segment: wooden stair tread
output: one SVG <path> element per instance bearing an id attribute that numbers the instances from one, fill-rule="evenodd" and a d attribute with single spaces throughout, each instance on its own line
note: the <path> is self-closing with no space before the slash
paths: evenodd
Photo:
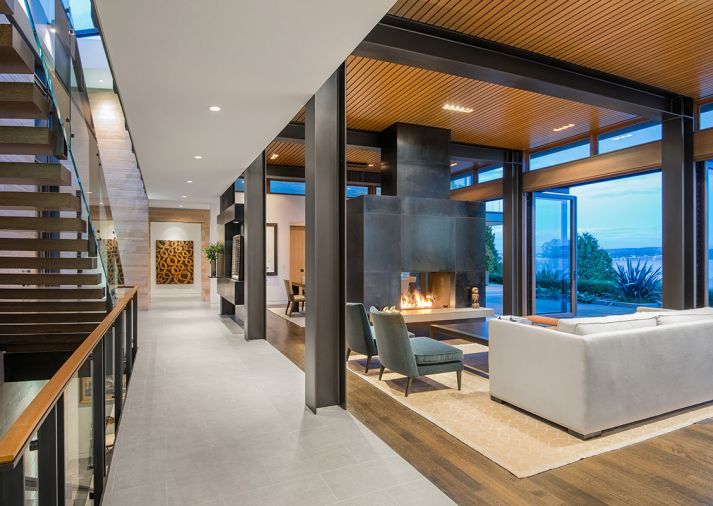
<path id="1" fill-rule="evenodd" d="M 0 162 L 0 182 L 6 184 L 22 184 L 62 186 L 70 186 L 72 182 L 71 172 L 65 167 L 58 163 L 15 162 Z"/>
<path id="2" fill-rule="evenodd" d="M 0 336 L 9 335 L 15 335 L 30 334 L 28 335 L 44 334 L 91 333 L 96 327 L 98 323 L 41 323 L 19 324 L 0 324 Z"/>
<path id="3" fill-rule="evenodd" d="M 37 346 L 61 343 L 66 344 L 78 344 L 84 341 L 90 333 L 78 333 L 54 334 L 14 334 L 0 335 L 0 350 L 11 351 L 8 347 L 22 345 L 37 345 Z"/>
<path id="4" fill-rule="evenodd" d="M 50 103 L 47 96 L 44 91 L 37 82 L 19 82 L 5 81 L 0 83 L 0 117 L 7 118 L 34 119 L 48 119 L 50 111 Z"/>
<path id="5" fill-rule="evenodd" d="M 13 216 L 11 217 L 0 217 L 0 230 L 26 230 L 50 232 L 60 232 L 64 231 L 71 232 L 85 232 L 87 229 L 86 221 L 78 218 L 30 217 Z"/>
<path id="6" fill-rule="evenodd" d="M 2 192 L 2 198 L 0 201 L 0 207 L 11 209 L 61 210 L 65 210 L 79 212 L 81 209 L 81 201 L 79 197 L 68 193 L 54 192 L 20 192 Z"/>
<path id="7" fill-rule="evenodd" d="M 0 257 L 0 268 L 31 269 L 47 269 L 51 270 L 64 269 L 78 269 L 85 270 L 94 269 L 98 266 L 96 257 L 92 257 L 70 258 L 66 257 L 52 258 L 11 256 L 13 257 Z"/>
<path id="8" fill-rule="evenodd" d="M 51 132 L 48 127 L 40 126 L 26 126 L 4 125 L 0 125 L 0 144 L 19 144 L 40 145 L 51 144 Z"/>
<path id="9" fill-rule="evenodd" d="M 0 324 L 5 324 L 54 323 L 100 323 L 106 316 L 106 311 L 96 312 L 83 312 L 61 313 L 0 313 Z"/>
<path id="10" fill-rule="evenodd" d="M 0 285 L 8 285 L 12 284 L 19 285 L 97 285 L 101 283 L 102 277 L 100 273 L 63 273 L 59 274 L 49 273 L 0 273 Z"/>
<path id="11" fill-rule="evenodd" d="M 85 311 L 89 312 L 106 311 L 106 301 L 55 301 L 51 302 L 41 301 L 32 301 L 14 302 L 0 301 L 0 314 L 22 312 L 33 313 L 60 313 Z"/>
<path id="12" fill-rule="evenodd" d="M 87 300 L 96 299 L 103 299 L 105 295 L 105 288 L 0 288 L 0 299 L 5 300 L 44 300 L 48 299 L 57 300 L 66 300 L 83 299 Z"/>
<path id="13" fill-rule="evenodd" d="M 0 73 L 11 74 L 33 74 L 35 65 L 34 56 L 32 50 L 25 41 L 19 31 L 10 23 L 0 24 Z"/>
<path id="14" fill-rule="evenodd" d="M 7 251 L 56 251 L 87 252 L 89 249 L 89 241 L 86 239 L 44 239 L 22 238 L 0 238 L 0 250 Z"/>
<path id="15" fill-rule="evenodd" d="M 34 343 L 24 344 L 10 344 L 0 345 L 0 350 L 2 350 L 9 354 L 17 353 L 32 354 L 36 354 L 50 352 L 74 352 L 82 341 L 77 342 L 65 343 L 54 343 L 38 344 Z"/>

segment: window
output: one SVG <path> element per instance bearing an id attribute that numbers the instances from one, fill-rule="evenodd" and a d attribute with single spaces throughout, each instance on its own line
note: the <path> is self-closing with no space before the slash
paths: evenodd
<path id="1" fill-rule="evenodd" d="M 269 185 L 270 193 L 280 194 L 297 195 L 305 195 L 305 182 L 293 181 L 270 180 Z"/>
<path id="2" fill-rule="evenodd" d="M 478 183 L 482 183 L 503 178 L 503 166 L 492 165 L 490 166 L 483 167 L 478 170 Z"/>
<path id="3" fill-rule="evenodd" d="M 376 189 L 376 195 L 382 195 L 382 190 L 381 186 L 378 186 Z"/>
<path id="4" fill-rule="evenodd" d="M 347 186 L 346 191 L 346 198 L 352 198 L 364 195 L 368 195 L 368 186 Z"/>
<path id="5" fill-rule="evenodd" d="M 72 22 L 73 27 L 76 31 L 89 30 L 94 30 L 95 28 L 91 15 L 91 0 L 69 0 L 69 7 L 68 12 Z M 65 7 L 68 2 L 65 0 Z"/>
<path id="6" fill-rule="evenodd" d="M 486 267 L 487 271 L 486 284 L 485 303 L 486 307 L 492 308 L 496 314 L 502 313 L 503 309 L 502 260 L 503 250 L 502 199 L 490 201 L 485 203 L 486 215 L 485 246 L 486 252 Z"/>
<path id="7" fill-rule="evenodd" d="M 451 177 L 450 189 L 453 190 L 473 185 L 473 175 L 469 173 L 468 174 L 464 174 L 457 176 Z"/>
<path id="8" fill-rule="evenodd" d="M 530 170 L 535 170 L 563 163 L 588 157 L 590 156 L 590 144 L 588 139 L 580 141 L 530 154 Z"/>
<path id="9" fill-rule="evenodd" d="M 241 177 L 236 180 L 234 185 L 236 193 L 237 192 L 244 192 L 245 185 L 245 181 L 243 177 Z"/>
<path id="10" fill-rule="evenodd" d="M 661 123 L 653 123 L 649 122 L 617 130 L 603 134 L 598 137 L 598 151 L 600 154 L 610 152 L 629 147 L 660 140 L 662 137 Z"/>
<path id="11" fill-rule="evenodd" d="M 701 106 L 700 108 L 699 123 L 699 128 L 702 129 L 713 127 L 713 103 L 709 103 Z"/>

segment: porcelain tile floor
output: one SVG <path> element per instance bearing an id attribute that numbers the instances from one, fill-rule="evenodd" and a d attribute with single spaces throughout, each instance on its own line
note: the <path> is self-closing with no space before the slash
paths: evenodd
<path id="1" fill-rule="evenodd" d="M 216 308 L 199 302 L 193 297 L 173 296 L 154 300 L 150 311 L 140 313 L 139 331 L 140 345 L 102 506 L 185 505 L 225 506 L 234 505 L 363 504 L 370 501 L 384 505 L 430 505 L 453 504 L 445 495 L 346 411 L 339 408 L 322 409 L 316 416 L 304 408 L 304 373 L 265 341 L 246 342 L 239 328 L 230 320 L 218 318 Z"/>

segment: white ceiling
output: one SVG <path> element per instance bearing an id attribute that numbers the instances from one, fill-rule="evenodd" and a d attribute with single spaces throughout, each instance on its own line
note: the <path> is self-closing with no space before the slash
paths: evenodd
<path id="1" fill-rule="evenodd" d="M 206 0 L 202 2 L 179 0 L 168 2 L 129 0 L 95 0 L 108 52 L 150 199 L 206 202 L 222 193 L 273 139 L 389 9 L 394 0 Z M 223 109 L 217 113 L 208 110 L 212 104 Z M 200 161 L 194 155 L 204 156 Z"/>

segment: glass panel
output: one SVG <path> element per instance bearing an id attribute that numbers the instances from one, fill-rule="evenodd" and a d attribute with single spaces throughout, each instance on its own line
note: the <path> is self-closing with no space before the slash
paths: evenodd
<path id="1" fill-rule="evenodd" d="M 570 216 L 574 201 L 569 198 L 544 194 L 535 194 L 535 272 L 536 294 L 535 308 L 537 314 L 558 313 L 572 313 L 571 300 L 571 283 L 570 278 L 571 266 L 572 225 Z"/>
<path id="2" fill-rule="evenodd" d="M 494 224 L 486 226 L 486 247 L 487 281 L 485 306 L 492 309 L 497 313 L 502 313 L 503 309 L 503 280 L 502 276 L 503 228 L 502 224 L 496 225 Z"/>
<path id="3" fill-rule="evenodd" d="M 83 30 L 90 30 L 95 28 L 91 15 L 91 4 L 90 0 L 64 0 L 65 5 L 67 5 L 74 29 L 78 31 Z"/>
<path id="4" fill-rule="evenodd" d="M 637 305 L 660 306 L 661 290 L 662 242 L 662 201 L 660 172 L 597 182 L 569 188 L 568 193 L 576 198 L 577 212 L 577 316 L 596 316 L 633 313 Z"/>
<path id="5" fill-rule="evenodd" d="M 588 157 L 591 153 L 589 139 L 550 149 L 537 152 L 530 155 L 530 170 L 535 170 L 567 162 Z"/>
<path id="6" fill-rule="evenodd" d="M 701 106 L 700 110 L 699 123 L 699 128 L 702 129 L 713 127 L 713 103 L 709 103 Z"/>
<path id="7" fill-rule="evenodd" d="M 269 182 L 270 192 L 273 193 L 284 194 L 301 195 L 305 195 L 305 182 L 291 181 L 270 180 Z"/>
<path id="8" fill-rule="evenodd" d="M 381 186 L 378 186 L 376 189 L 376 195 L 382 195 L 382 190 Z"/>
<path id="9" fill-rule="evenodd" d="M 65 409 L 65 504 L 74 506 L 94 504 L 89 497 L 93 489 L 93 457 L 92 453 L 93 421 L 92 388 L 91 360 L 87 360 L 70 381 L 64 393 Z"/>
<path id="10" fill-rule="evenodd" d="M 31 438 L 31 443 L 28 449 L 25 450 L 23 459 L 25 482 L 25 506 L 35 506 L 39 504 L 39 482 L 38 459 L 39 454 L 37 444 L 38 435 L 36 432 Z"/>
<path id="11" fill-rule="evenodd" d="M 481 183 L 503 178 L 503 166 L 487 166 L 478 170 L 478 182 Z"/>
<path id="12" fill-rule="evenodd" d="M 244 192 L 245 185 L 245 181 L 243 177 L 241 175 L 235 182 L 235 191 L 238 192 Z"/>
<path id="13" fill-rule="evenodd" d="M 105 364 L 105 474 L 107 474 L 114 448 L 115 430 L 115 406 L 114 385 L 115 377 L 114 370 L 115 366 L 114 361 L 115 354 L 113 332 L 109 332 L 104 336 Z"/>
<path id="14" fill-rule="evenodd" d="M 453 190 L 473 185 L 473 174 L 467 174 L 452 178 L 450 184 L 450 189 Z"/>
<path id="15" fill-rule="evenodd" d="M 352 198 L 364 195 L 368 195 L 368 187 L 364 186 L 347 186 L 346 191 L 346 198 Z"/>
<path id="16" fill-rule="evenodd" d="M 598 141 L 598 152 L 601 154 L 637 145 L 660 140 L 662 136 L 662 129 L 660 123 L 646 123 L 606 133 L 599 136 Z"/>

